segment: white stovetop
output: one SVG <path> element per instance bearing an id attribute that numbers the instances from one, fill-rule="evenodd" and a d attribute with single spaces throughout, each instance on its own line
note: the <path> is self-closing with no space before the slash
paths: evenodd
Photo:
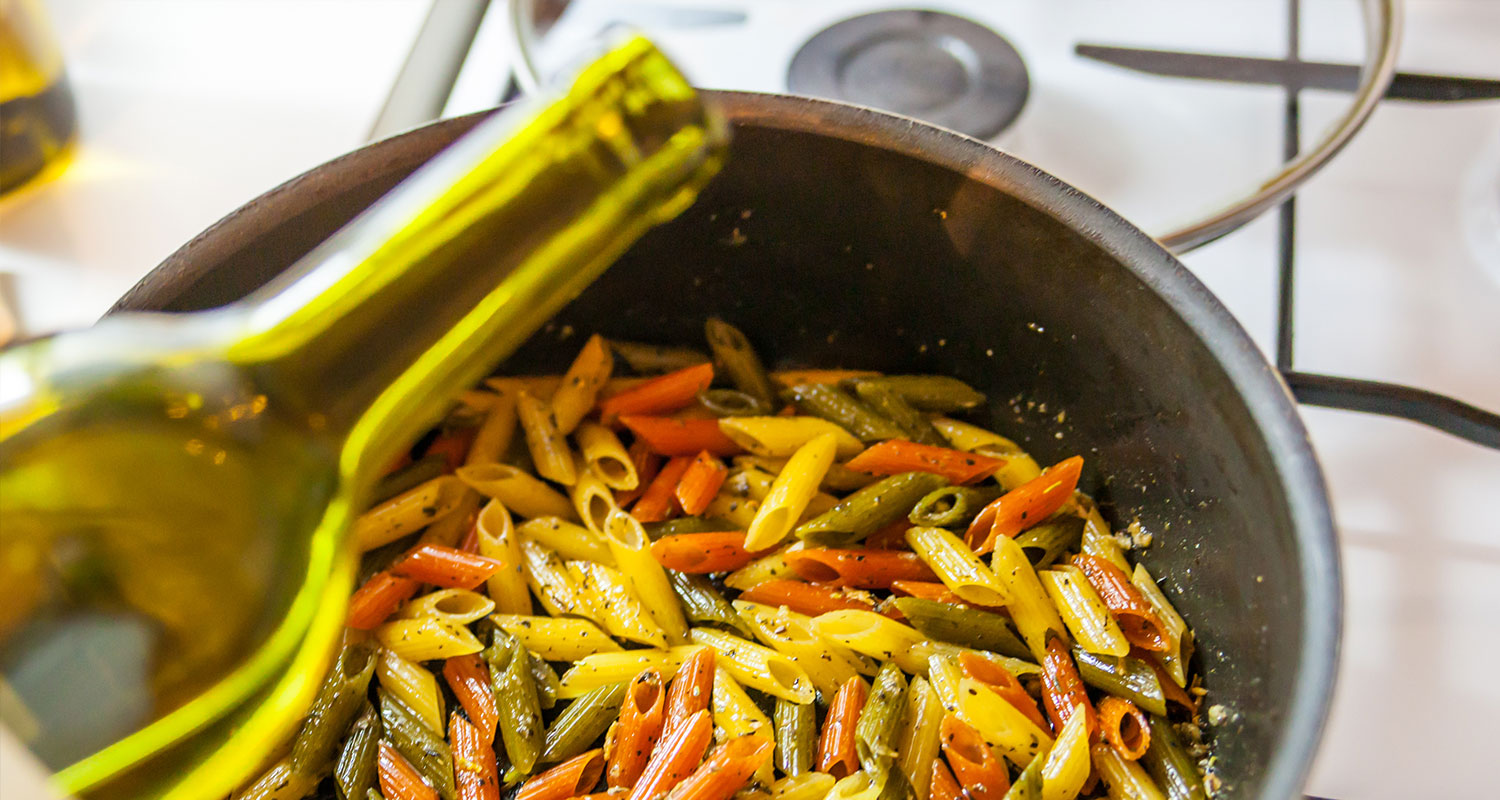
<path id="1" fill-rule="evenodd" d="M 49 0 L 78 96 L 84 143 L 77 161 L 59 181 L 0 201 L 0 272 L 9 273 L 26 328 L 34 332 L 88 324 L 152 265 L 223 214 L 283 179 L 361 144 L 428 6 L 424 0 Z M 1343 542 L 1347 608 L 1343 659 L 1332 717 L 1307 791 L 1341 799 L 1482 794 L 1493 782 L 1488 747 L 1500 708 L 1500 617 L 1500 455 L 1408 423 L 1310 409 L 1304 413 L 1329 478 Z M 1299 206 L 1298 368 L 1418 384 L 1500 409 L 1500 265 L 1483 262 L 1460 221 L 1478 190 L 1500 188 L 1500 103 L 1441 106 L 1385 104 L 1344 155 L 1302 191 Z M 1197 1 L 1155 0 L 1143 5 L 1175 24 L 1143 26 L 1106 0 L 997 3 L 933 3 L 981 17 L 1007 8 L 1009 23 L 1051 31 L 1065 13 L 1092 19 L 1096 41 L 1275 56 L 1283 2 L 1224 0 L 1215 4 L 1233 23 L 1216 22 Z M 739 35 L 663 30 L 658 35 L 706 85 L 775 88 L 784 61 L 806 35 L 868 1 L 701 3 L 747 9 L 751 19 Z M 1403 69 L 1500 77 L 1500 3 L 1493 0 L 1410 0 Z M 1273 326 L 1275 223 L 1267 219 L 1184 258 L 1267 348 Z M 1197 85 L 1178 123 L 1222 143 L 1224 173 L 1250 178 L 1279 151 L 1278 99 L 1270 90 L 1230 90 L 1231 101 Z M 1172 189 L 1199 156 L 1123 151 L 1163 177 L 1114 185 L 1052 155 L 1095 134 L 1026 132 L 1019 127 L 996 140 L 1149 223 L 1164 206 L 1150 192 Z M 1309 0 L 1303 41 L 1307 57 L 1358 59 L 1358 37 L 1348 34 L 1349 0 Z M 1059 97 L 1094 80 L 1123 80 L 1115 73 L 1028 51 L 1037 98 L 1052 79 Z M 495 55 L 474 58 L 450 112 L 490 103 Z M 1341 97 L 1312 94 L 1305 104 L 1305 141 L 1341 108 Z M 1026 114 L 1085 115 L 1088 108 L 1041 101 Z"/>

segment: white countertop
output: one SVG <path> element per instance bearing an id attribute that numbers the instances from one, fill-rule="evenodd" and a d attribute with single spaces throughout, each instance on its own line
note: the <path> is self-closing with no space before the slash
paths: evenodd
<path id="1" fill-rule="evenodd" d="M 83 140 L 77 162 L 57 181 L 0 201 L 0 271 L 11 273 L 25 326 L 33 332 L 87 324 L 161 258 L 240 203 L 305 169 L 361 144 L 428 7 L 422 0 L 49 0 L 78 96 Z M 1500 517 L 1489 506 L 1500 497 L 1500 455 L 1411 424 L 1312 408 L 1304 413 L 1329 478 L 1343 543 L 1347 606 L 1343 658 L 1332 716 L 1307 791 L 1339 799 L 1480 794 L 1494 782 L 1488 758 L 1500 697 L 1493 668 L 1500 660 Z M 1500 187 L 1500 103 L 1438 107 L 1386 104 L 1342 157 L 1300 193 L 1298 368 L 1422 385 L 1500 409 L 1500 266 L 1483 264 L 1456 224 L 1478 179 Z M 1403 69 L 1500 77 L 1500 3 L 1489 0 L 1410 0 Z M 1275 223 L 1269 218 L 1185 258 L 1266 348 L 1272 339 Z M 1249 149 L 1278 151 L 1275 125 L 1262 130 L 1225 132 Z M 1336 99 L 1314 95 L 1306 103 L 1306 137 L 1339 107 Z M 1309 50 L 1339 53 L 1343 39 L 1322 40 L 1309 30 Z M 1054 170 L 1109 200 L 1109 192 L 1060 166 Z M 1232 42 L 1173 42 L 1197 50 L 1232 49 Z M 1009 145 L 1024 155 L 1033 148 L 1019 135 Z M 836 9 L 820 6 L 819 19 L 837 19 Z M 1309 2 L 1311 20 L 1328 3 Z"/>

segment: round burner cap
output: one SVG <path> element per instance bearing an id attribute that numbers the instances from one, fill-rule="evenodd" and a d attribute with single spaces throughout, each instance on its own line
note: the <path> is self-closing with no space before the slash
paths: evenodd
<path id="1" fill-rule="evenodd" d="M 796 54 L 789 68 L 788 85 L 791 92 L 856 103 L 904 114 L 979 138 L 990 138 L 1006 128 L 1019 114 L 1029 93 L 1029 76 L 1019 52 L 1000 35 L 968 19 L 941 12 L 921 10 L 895 10 L 866 14 L 838 22 L 815 35 Z"/>

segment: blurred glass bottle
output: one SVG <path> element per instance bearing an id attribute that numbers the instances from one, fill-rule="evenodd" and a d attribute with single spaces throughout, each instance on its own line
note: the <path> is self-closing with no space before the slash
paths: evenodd
<path id="1" fill-rule="evenodd" d="M 6 194 L 38 178 L 53 174 L 65 163 L 71 151 L 76 132 L 76 117 L 73 96 L 66 77 L 60 48 L 38 0 L 0 0 L 0 194 Z"/>

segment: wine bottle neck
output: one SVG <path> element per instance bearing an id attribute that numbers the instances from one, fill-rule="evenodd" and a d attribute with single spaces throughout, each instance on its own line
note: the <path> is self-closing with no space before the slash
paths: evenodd
<path id="1" fill-rule="evenodd" d="M 437 419 L 452 396 L 496 366 L 651 226 L 680 213 L 720 166 L 724 129 L 671 64 L 646 41 L 634 38 L 583 70 L 565 96 L 549 103 L 534 100 L 486 120 L 240 307 L 251 331 L 230 347 L 230 360 L 251 369 L 284 410 L 345 439 L 342 468 L 346 478 L 385 460 Z"/>

